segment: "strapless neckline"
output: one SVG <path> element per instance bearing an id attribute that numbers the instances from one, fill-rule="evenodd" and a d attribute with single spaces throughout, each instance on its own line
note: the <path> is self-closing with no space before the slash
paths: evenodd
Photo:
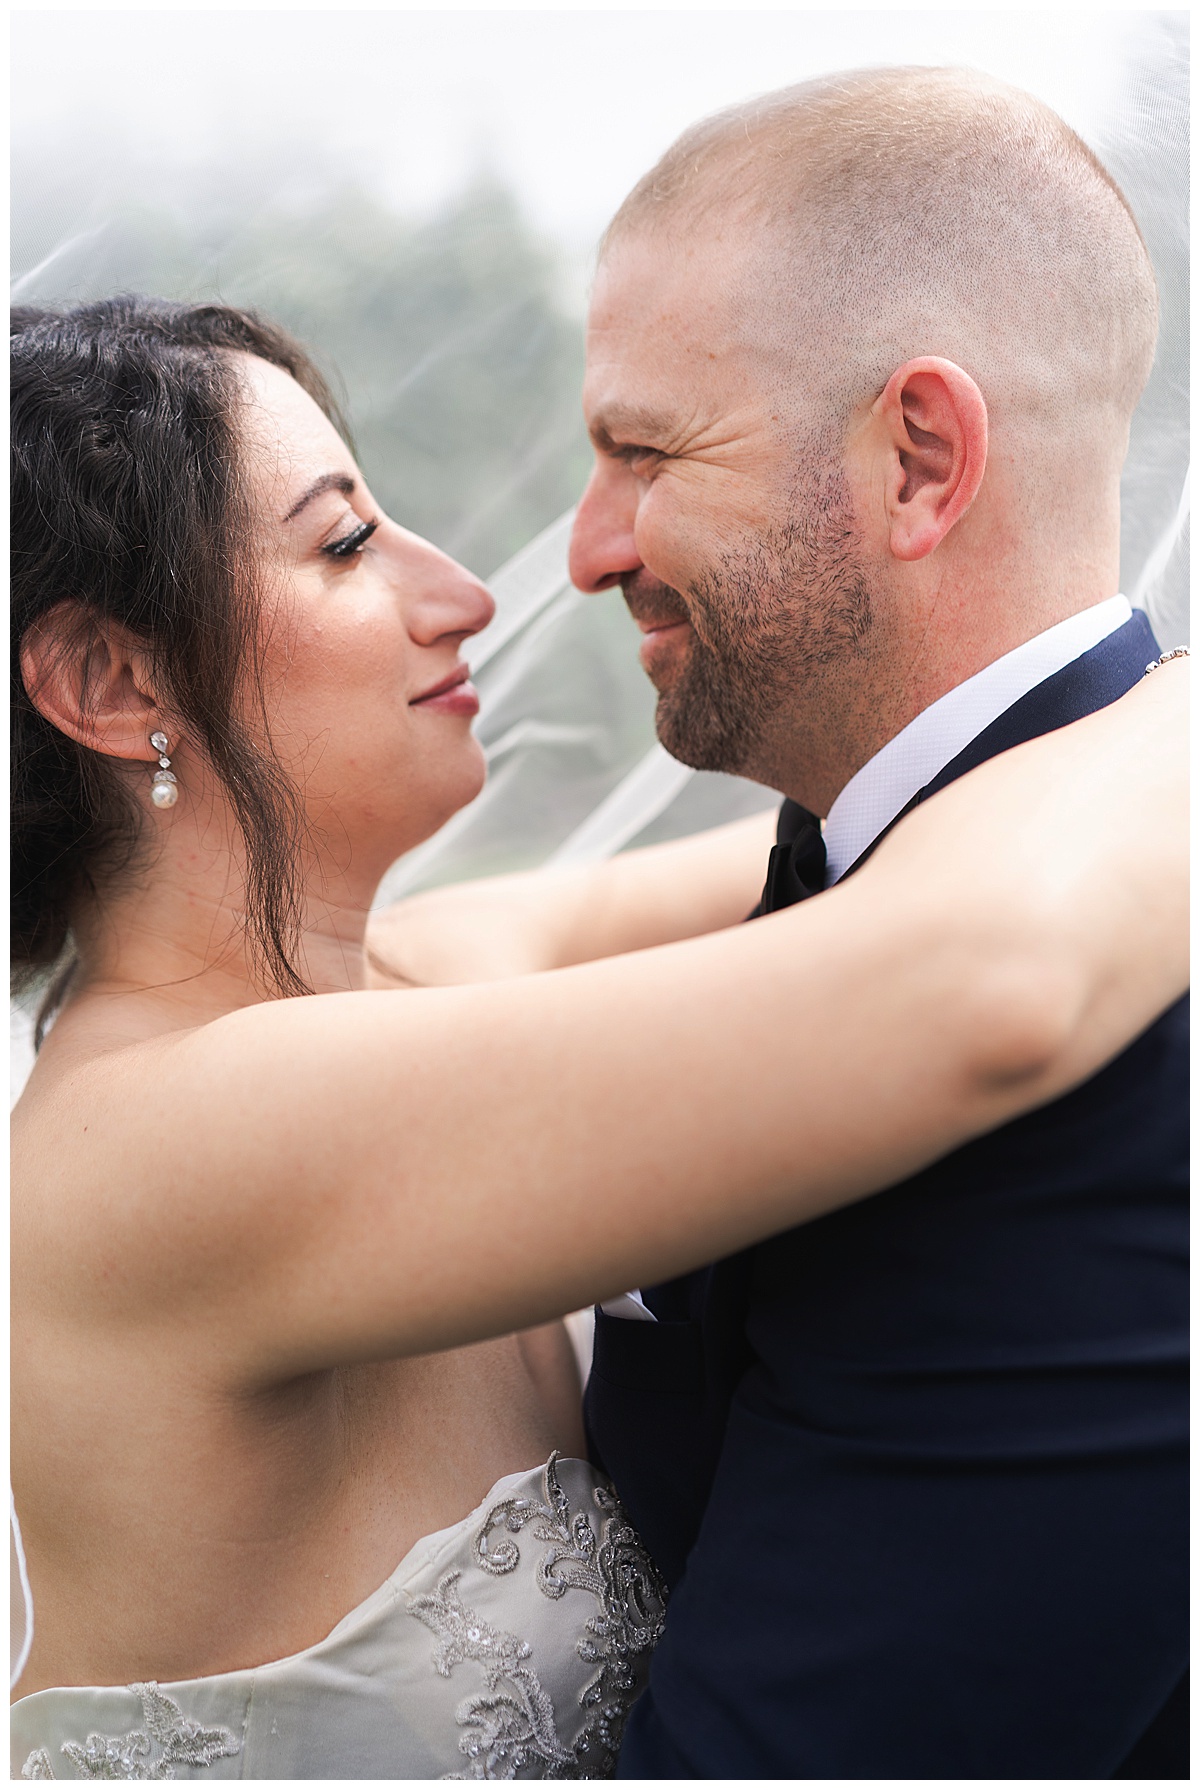
<path id="1" fill-rule="evenodd" d="M 305 1659 L 339 1637 L 349 1633 L 360 1619 L 364 1619 L 432 1553 L 484 1518 L 489 1509 L 508 1491 L 526 1481 L 532 1468 L 503 1476 L 492 1485 L 479 1502 L 466 1516 L 443 1528 L 418 1538 L 383 1582 L 342 1617 L 327 1634 L 302 1649 L 255 1665 L 223 1672 L 167 1682 L 171 1685 L 218 1683 L 244 1674 L 281 1668 Z M 47 1687 L 47 1691 L 30 1693 L 30 1698 L 65 1690 L 91 1690 L 111 1687 Z M 567 1464 L 572 1457 L 551 1456 L 556 1470 Z M 13 1711 L 28 1699 L 20 1698 L 10 1706 Z"/>
<path id="2" fill-rule="evenodd" d="M 539 1467 L 504 1475 L 493 1484 L 467 1516 L 417 1539 L 384 1581 L 342 1617 L 322 1640 L 294 1654 L 267 1664 L 280 1665 L 291 1659 L 297 1659 L 349 1632 L 359 1619 L 364 1619 L 395 1586 L 402 1583 L 420 1564 L 474 1525 L 482 1523 L 493 1506 L 528 1479 L 531 1474 L 544 1471 Z M 556 1453 L 548 1464 L 556 1471 L 571 1463 L 573 1457 L 560 1456 Z"/>
<path id="3" fill-rule="evenodd" d="M 554 1455 L 544 1467 L 502 1476 L 467 1516 L 416 1541 L 381 1585 L 343 1616 L 325 1637 L 296 1653 L 249 1668 L 187 1680 L 116 1687 L 56 1687 L 32 1693 L 11 1706 L 13 1768 L 26 1777 L 567 1777 L 611 1775 L 625 1718 L 642 1685 L 662 1624 L 665 1592 L 612 1491 L 588 1463 Z"/>

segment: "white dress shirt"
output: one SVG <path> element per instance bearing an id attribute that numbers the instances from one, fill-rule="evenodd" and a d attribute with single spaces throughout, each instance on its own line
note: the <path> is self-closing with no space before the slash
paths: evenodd
<path id="1" fill-rule="evenodd" d="M 998 659 L 935 701 L 878 751 L 848 783 L 832 805 L 823 827 L 827 858 L 826 886 L 838 881 L 919 790 L 937 776 L 972 740 L 1025 694 L 1094 647 L 1132 617 L 1131 605 L 1120 593 L 1057 624 Z M 636 1290 L 603 1302 L 601 1309 L 611 1316 L 642 1321 L 656 1321 Z"/>
<path id="2" fill-rule="evenodd" d="M 823 828 L 827 859 L 826 887 L 838 881 L 922 787 L 926 785 L 978 735 L 1025 694 L 1087 652 L 1130 619 L 1132 612 L 1128 600 L 1120 594 L 1065 619 L 998 659 L 935 701 L 881 748 L 852 778 L 832 804 Z"/>

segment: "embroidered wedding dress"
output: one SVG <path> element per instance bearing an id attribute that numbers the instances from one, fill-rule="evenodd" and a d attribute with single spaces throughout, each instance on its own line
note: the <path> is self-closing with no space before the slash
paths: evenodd
<path id="1" fill-rule="evenodd" d="M 325 1639 L 287 1658 L 256 1667 L 181 1682 L 47 1689 L 20 1699 L 12 1708 L 12 1775 L 35 1779 L 304 1778 L 571 1778 L 611 1776 L 625 1719 L 642 1686 L 662 1626 L 664 1591 L 611 1489 L 587 1463 L 553 1456 L 546 1466 L 499 1480 L 478 1508 L 459 1523 L 418 1541 L 385 1583 L 339 1622 Z"/>
<path id="2" fill-rule="evenodd" d="M 386 1583 L 313 1648 L 266 1666 L 182 1683 L 43 1691 L 18 1700 L 12 1711 L 13 1775 L 67 1778 L 579 1777 L 611 1775 L 616 1737 L 641 1683 L 661 1622 L 661 1594 L 648 1560 L 592 1470 L 572 1460 L 501 1481 L 469 1519 L 416 1544 Z M 567 567 L 568 515 L 552 525 L 490 580 L 498 615 L 469 653 L 483 705 L 477 730 L 490 764 L 485 792 L 388 874 L 379 904 L 434 884 L 552 861 L 582 864 L 777 804 L 776 795 L 735 778 L 688 770 L 654 744 L 654 695 L 636 659 L 637 633 L 614 590 L 610 602 L 573 590 Z M 1121 588 L 1148 612 L 1164 648 L 1186 642 L 1190 515 L 1186 169 L 1188 105 L 1186 31 L 1177 14 L 1129 14 L 1127 59 L 1095 108 L 1089 139 L 1125 188 L 1147 236 L 1162 290 L 1161 334 L 1153 372 L 1136 417 L 1122 480 Z M 22 301 L 51 301 L 87 288 L 88 268 L 55 252 L 19 281 Z M 30 1018 L 16 1011 L 11 1052 L 14 1100 L 32 1061 Z M 34 1619 L 14 1518 L 14 1573 L 25 1589 L 24 1642 L 19 1621 L 14 1649 L 18 1681 Z"/>

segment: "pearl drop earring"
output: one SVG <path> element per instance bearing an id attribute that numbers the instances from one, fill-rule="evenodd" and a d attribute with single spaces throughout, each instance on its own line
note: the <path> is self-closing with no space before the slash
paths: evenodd
<path id="1" fill-rule="evenodd" d="M 150 793 L 153 804 L 159 808 L 169 808 L 176 804 L 178 797 L 177 779 L 170 768 L 170 760 L 167 755 L 168 739 L 165 733 L 156 730 L 150 737 L 150 743 L 159 754 L 159 767 L 155 770 Z"/>

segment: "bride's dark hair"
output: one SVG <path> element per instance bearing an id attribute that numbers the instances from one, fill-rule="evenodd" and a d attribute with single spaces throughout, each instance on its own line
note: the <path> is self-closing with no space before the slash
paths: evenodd
<path id="1" fill-rule="evenodd" d="M 29 629 L 65 600 L 80 617 L 118 623 L 146 644 L 160 691 L 227 790 L 245 841 L 247 934 L 267 981 L 283 994 L 307 991 L 293 961 L 299 916 L 301 812 L 296 794 L 262 741 L 268 737 L 259 662 L 259 607 L 253 579 L 252 520 L 244 491 L 236 427 L 240 391 L 229 351 L 244 351 L 286 369 L 345 433 L 332 394 L 306 354 L 285 332 L 248 312 L 217 304 L 187 305 L 119 296 L 62 310 L 22 308 L 12 311 L 12 583 L 11 610 L 12 758 L 12 980 L 18 991 L 51 974 L 43 1018 L 62 996 L 73 966 L 69 921 L 76 902 L 134 864 L 142 837 L 142 814 L 108 759 L 69 738 L 39 712 L 23 682 L 19 649 Z M 245 726 L 248 699 L 262 724 L 253 742 Z"/>

